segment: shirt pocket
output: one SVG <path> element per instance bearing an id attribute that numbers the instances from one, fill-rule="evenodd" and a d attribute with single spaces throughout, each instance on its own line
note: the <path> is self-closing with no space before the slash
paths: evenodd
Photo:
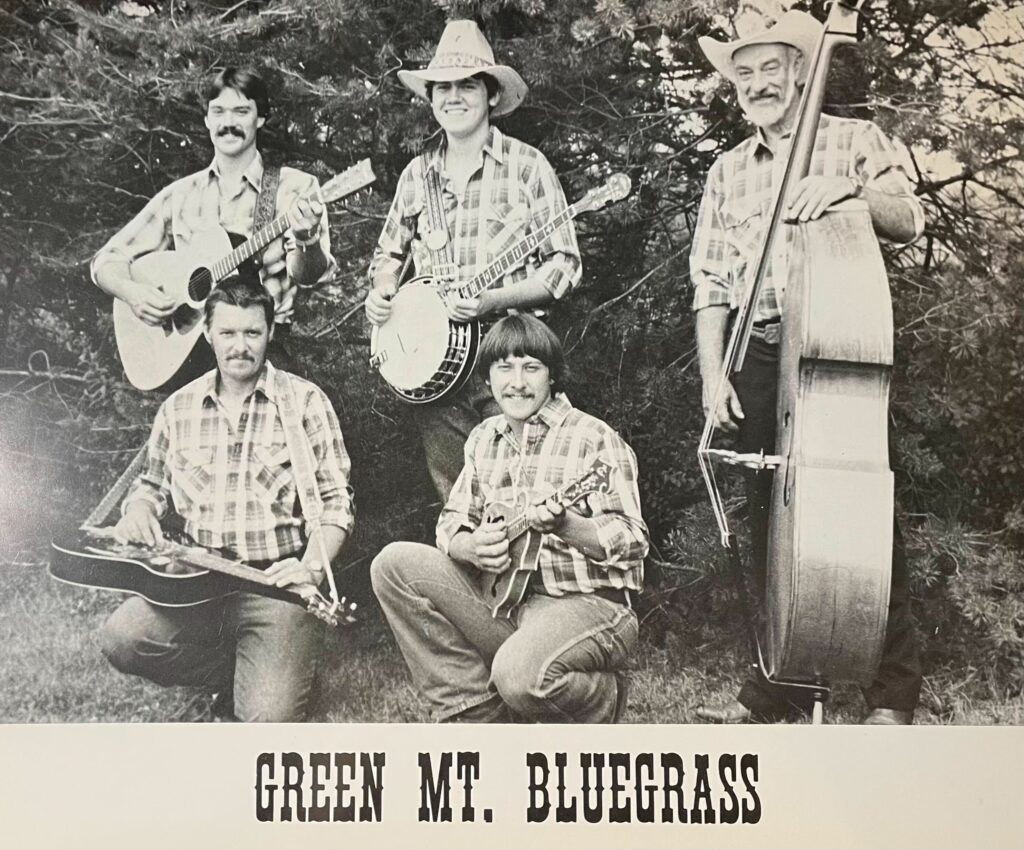
<path id="1" fill-rule="evenodd" d="M 173 454 L 171 462 L 172 468 L 172 492 L 177 512 L 182 515 L 187 511 L 209 512 L 212 508 L 212 502 L 208 497 L 214 479 L 213 470 L 213 449 L 185 448 L 176 450 Z"/>
<path id="2" fill-rule="evenodd" d="M 494 258 L 525 236 L 529 219 L 529 208 L 524 204 L 515 205 L 504 203 L 492 204 L 486 214 L 484 225 L 487 250 L 490 257 Z"/>
<path id="3" fill-rule="evenodd" d="M 286 512 L 290 513 L 294 506 L 295 491 L 294 490 L 291 457 L 286 443 L 268 445 L 254 444 L 249 468 L 251 481 L 251 490 L 260 501 L 271 506 L 280 506 Z"/>
<path id="4" fill-rule="evenodd" d="M 756 253 L 760 247 L 760 243 L 762 236 L 764 216 L 761 209 L 761 205 L 755 202 L 748 202 L 730 204 L 724 208 L 722 214 L 723 222 L 730 241 L 745 258 L 752 252 Z"/>

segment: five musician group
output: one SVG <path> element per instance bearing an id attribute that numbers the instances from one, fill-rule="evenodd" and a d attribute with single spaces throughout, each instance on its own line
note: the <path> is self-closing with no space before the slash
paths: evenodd
<path id="1" fill-rule="evenodd" d="M 628 708 L 628 663 L 638 644 L 637 605 L 650 538 L 641 512 L 636 454 L 617 432 L 596 416 L 575 408 L 565 391 L 569 365 L 559 339 L 544 322 L 546 308 L 579 286 L 584 264 L 569 217 L 480 293 L 460 288 L 568 208 L 554 168 L 539 150 L 502 132 L 494 123 L 524 102 L 528 86 L 513 68 L 499 63 L 475 21 L 449 21 L 425 70 L 399 70 L 400 82 L 431 107 L 439 140 L 403 170 L 369 267 L 365 314 L 376 335 L 388 329 L 408 278 L 430 279 L 452 328 L 478 328 L 464 377 L 437 398 L 409 406 L 441 504 L 434 544 L 390 542 L 371 563 L 372 587 L 418 693 L 437 722 L 619 722 Z M 211 291 L 194 316 L 202 336 L 156 415 L 141 472 L 125 498 L 113 533 L 120 543 L 159 548 L 170 515 L 181 518 L 185 539 L 263 570 L 274 585 L 303 597 L 335 590 L 330 568 L 352 531 L 356 516 L 346 444 L 330 400 L 316 384 L 298 375 L 288 340 L 296 297 L 334 275 L 326 208 L 316 178 L 295 168 L 267 166 L 256 144 L 272 105 L 265 83 L 252 71 L 228 67 L 208 81 L 205 120 L 214 152 L 210 166 L 165 187 L 95 255 L 93 281 L 151 327 L 173 327 L 182 309 L 161 286 L 132 276 L 132 264 L 153 251 L 185 251 L 200 233 L 216 228 L 248 238 L 268 209 L 287 216 L 287 230 Z M 787 227 L 775 242 L 754 318 L 746 367 L 734 376 L 722 374 L 730 326 L 758 261 L 771 206 L 783 174 L 810 59 L 823 26 L 807 13 L 789 12 L 734 41 L 699 40 L 711 66 L 731 82 L 754 134 L 718 158 L 708 176 L 692 241 L 690 268 L 705 412 L 745 452 L 775 452 L 778 353 L 789 259 Z M 102 650 L 115 669 L 165 685 L 187 685 L 212 693 L 217 717 L 245 721 L 298 721 L 307 718 L 326 626 L 291 601 L 243 590 L 196 605 L 169 608 L 132 595 L 109 617 L 100 634 Z M 924 231 L 924 213 L 892 142 L 871 122 L 821 115 L 809 171 L 788 200 L 787 222 L 816 220 L 837 203 L 860 198 L 879 237 L 908 244 Z M 888 625 L 876 680 L 864 691 L 868 724 L 910 724 L 921 687 L 921 668 L 907 594 L 906 560 L 895 529 Z M 698 708 L 698 717 L 724 723 L 780 720 L 808 711 L 808 690 L 772 682 L 759 670 L 729 703 Z M 753 583 L 765 586 L 771 471 L 747 474 Z M 408 333 L 397 344 L 422 357 Z"/>

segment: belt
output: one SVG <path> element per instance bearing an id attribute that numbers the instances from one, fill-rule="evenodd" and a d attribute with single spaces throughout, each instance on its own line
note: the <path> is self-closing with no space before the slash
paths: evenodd
<path id="1" fill-rule="evenodd" d="M 755 322 L 751 325 L 750 333 L 751 337 L 756 338 L 771 344 L 776 344 L 780 341 L 781 333 L 781 318 L 775 318 L 767 320 Z"/>
<path id="2" fill-rule="evenodd" d="M 614 603 L 624 605 L 631 608 L 631 601 L 628 589 L 622 588 L 600 587 L 593 590 L 593 594 Z"/>

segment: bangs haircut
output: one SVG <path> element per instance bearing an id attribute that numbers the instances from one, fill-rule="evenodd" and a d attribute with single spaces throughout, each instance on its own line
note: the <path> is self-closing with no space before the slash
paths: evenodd
<path id="1" fill-rule="evenodd" d="M 205 92 L 204 111 L 208 108 L 209 103 L 220 95 L 227 88 L 233 89 L 246 98 L 255 101 L 258 116 L 265 118 L 269 116 L 270 109 L 268 92 L 266 84 L 262 78 L 253 71 L 232 67 L 226 67 L 208 82 Z"/>
<path id="2" fill-rule="evenodd" d="M 485 73 L 478 73 L 470 76 L 471 79 L 481 80 L 484 83 L 488 100 L 501 92 L 501 87 L 496 78 L 489 74 Z M 427 81 L 426 86 L 427 101 L 432 101 L 432 95 L 433 89 L 436 83 L 432 81 Z"/>
<path id="3" fill-rule="evenodd" d="M 498 321 L 486 334 L 481 344 L 477 368 L 479 373 L 484 379 L 488 378 L 491 364 L 510 357 L 534 357 L 548 368 L 553 390 L 559 390 L 566 375 L 564 354 L 561 342 L 555 333 L 541 320 L 529 314 L 513 314 Z"/>
<path id="4" fill-rule="evenodd" d="M 217 304 L 224 304 L 244 308 L 259 306 L 263 311 L 268 331 L 273 328 L 275 309 L 275 301 L 265 287 L 244 281 L 238 278 L 234 278 L 214 288 L 204 305 L 204 318 L 206 329 L 210 328 L 214 310 Z"/>

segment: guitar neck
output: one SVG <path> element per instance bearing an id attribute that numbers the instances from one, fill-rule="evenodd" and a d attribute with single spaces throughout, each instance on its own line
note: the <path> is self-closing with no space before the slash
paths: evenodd
<path id="1" fill-rule="evenodd" d="M 464 297 L 474 298 L 494 285 L 506 272 L 519 266 L 538 246 L 561 226 L 575 217 L 581 211 L 577 203 L 569 206 L 561 213 L 551 219 L 539 229 L 525 237 L 502 254 L 460 289 Z"/>
<path id="2" fill-rule="evenodd" d="M 168 551 L 178 560 L 186 562 L 193 566 L 228 575 L 267 586 L 272 586 L 273 582 L 269 580 L 263 571 L 237 561 L 232 561 L 195 547 L 187 547 L 172 542 Z M 283 588 L 288 591 L 292 588 Z"/>
<path id="3" fill-rule="evenodd" d="M 218 282 L 230 274 L 242 263 L 264 248 L 283 234 L 289 227 L 287 215 L 282 215 L 259 230 L 239 245 L 229 254 L 211 266 L 211 273 L 214 281 Z"/>
<path id="4" fill-rule="evenodd" d="M 507 528 L 507 537 L 510 543 L 515 540 L 529 530 L 529 524 L 525 509 L 512 518 L 508 523 Z M 568 492 L 579 486 L 575 483 L 550 495 L 548 498 L 562 504 L 567 497 Z"/>

